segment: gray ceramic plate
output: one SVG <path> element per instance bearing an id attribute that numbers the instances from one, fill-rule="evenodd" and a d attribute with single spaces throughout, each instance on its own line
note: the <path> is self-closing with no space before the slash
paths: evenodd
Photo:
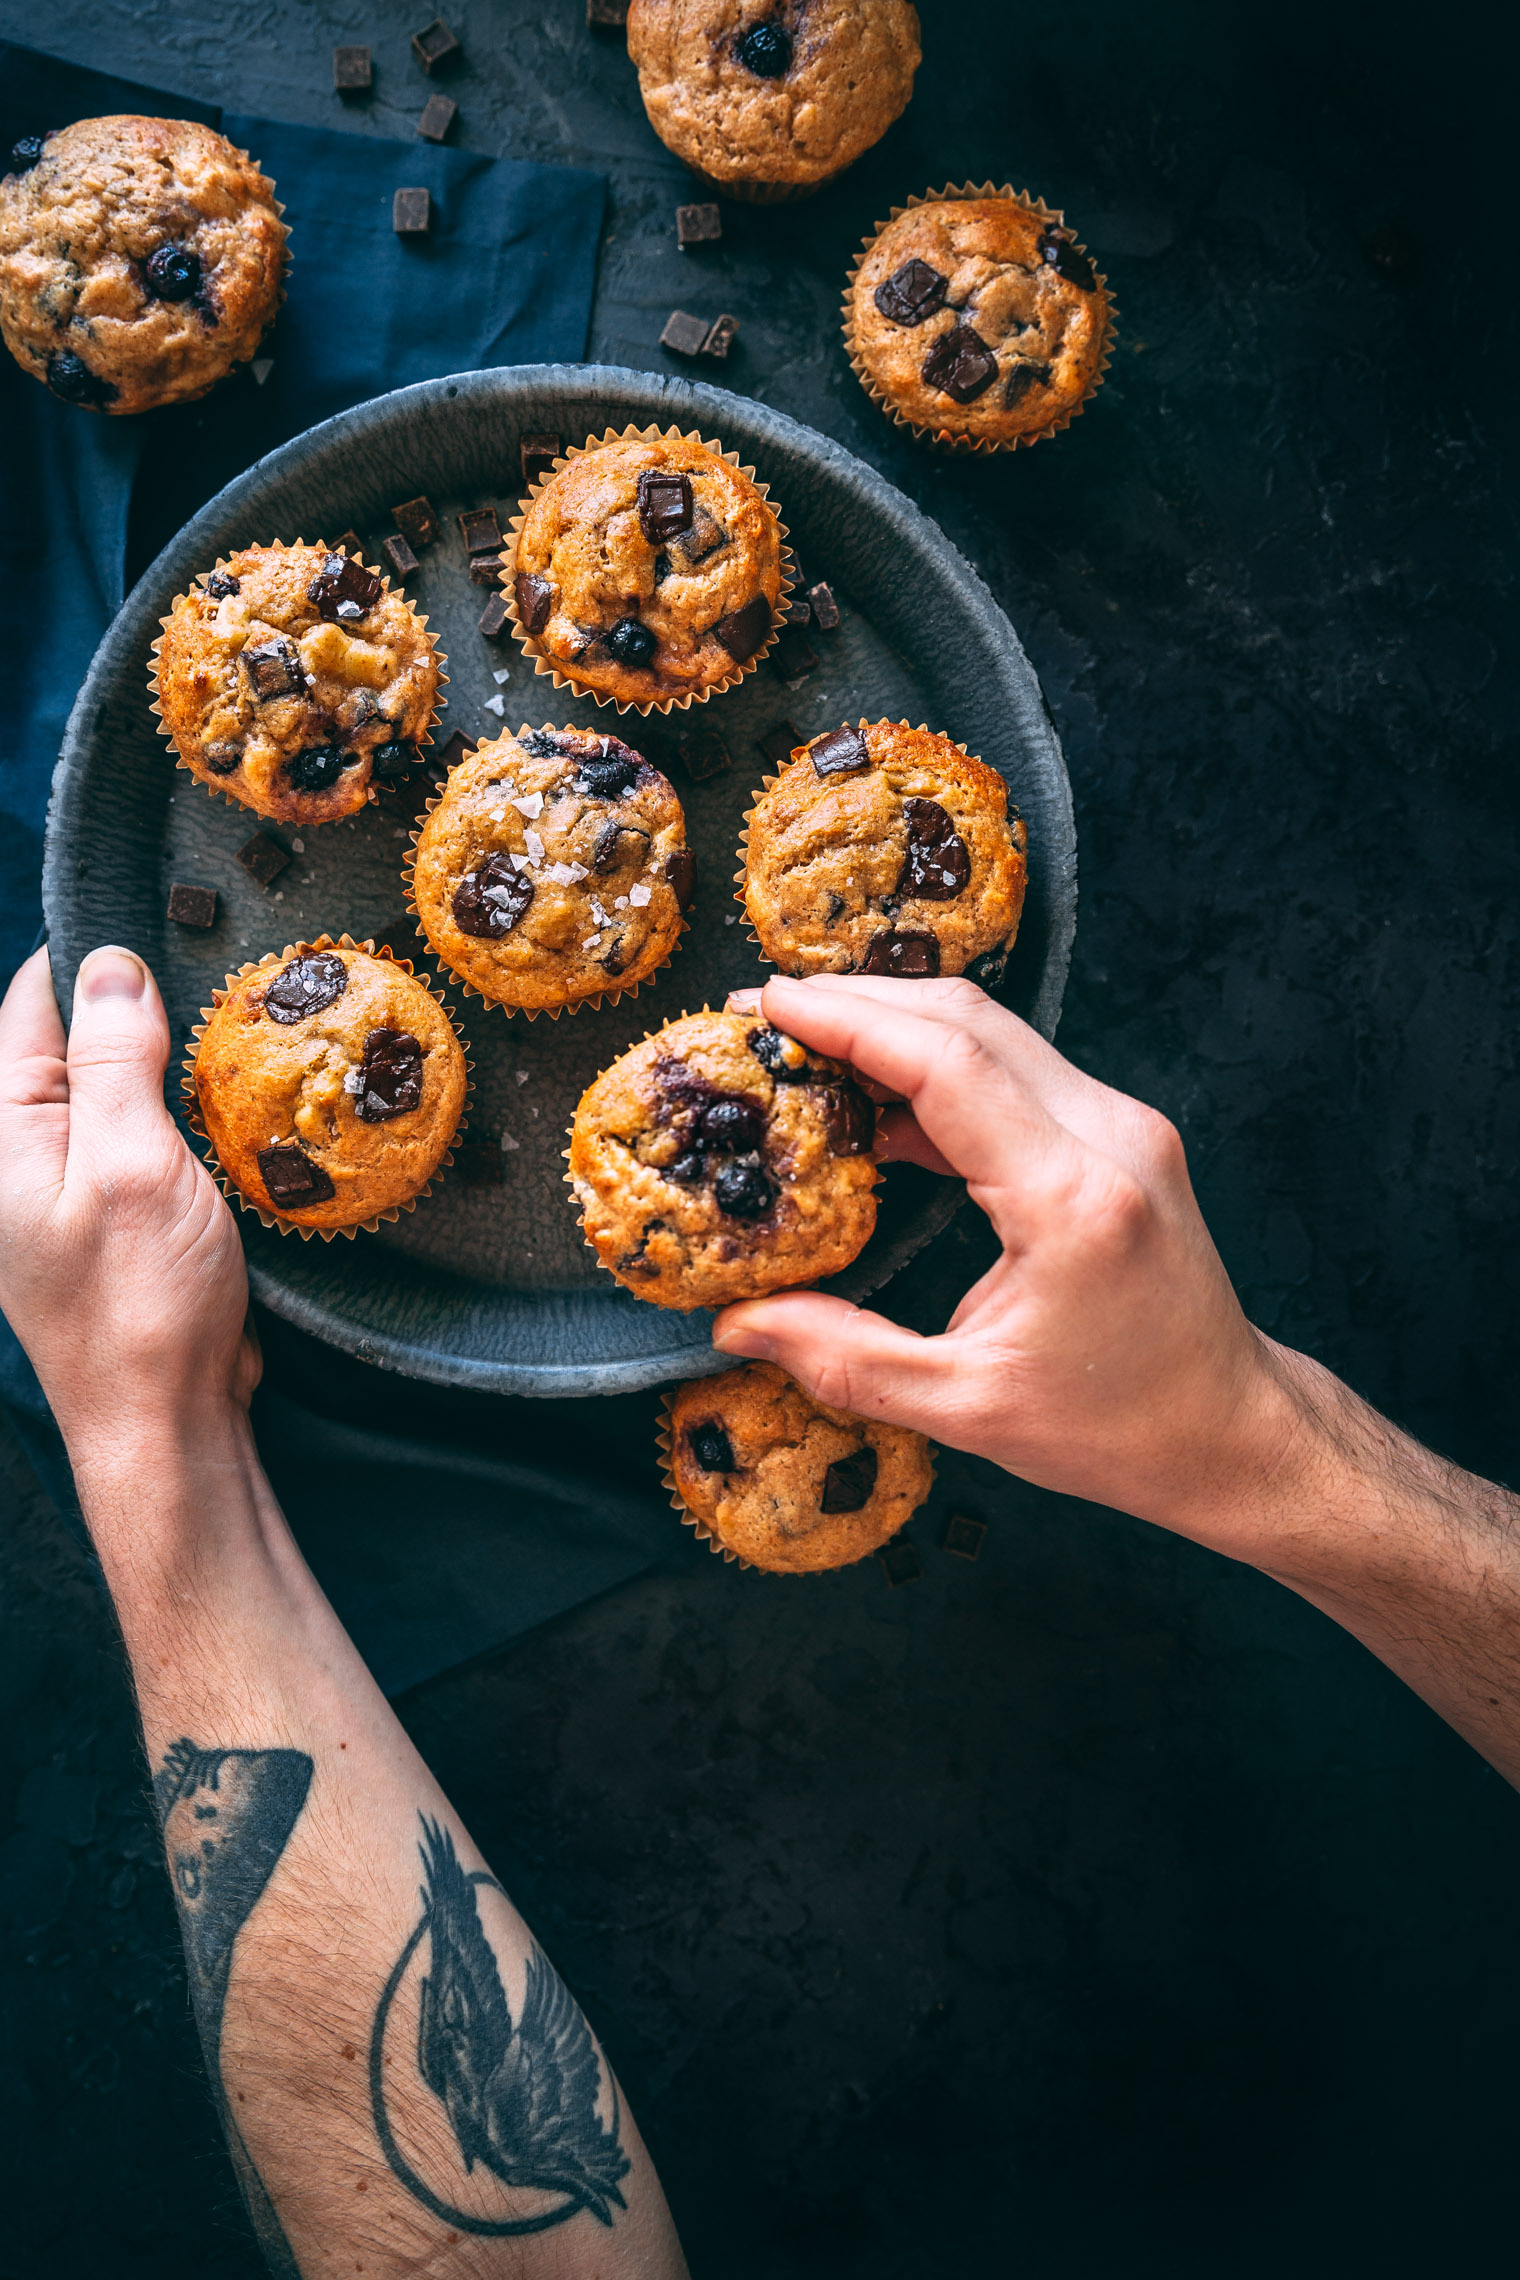
<path id="1" fill-rule="evenodd" d="M 451 992 L 471 1043 L 476 1083 L 471 1130 L 505 1135 L 502 1186 L 473 1189 L 448 1176 L 411 1215 L 351 1242 L 286 1239 L 241 1215 L 254 1294 L 275 1312 L 349 1352 L 418 1377 L 515 1393 L 581 1395 L 642 1387 L 717 1366 L 706 1313 L 682 1317 L 634 1300 L 592 1261 L 562 1181 L 565 1130 L 579 1094 L 599 1069 L 650 1028 L 764 975 L 731 899 L 737 832 L 764 765 L 756 740 L 785 718 L 807 737 L 860 714 L 927 720 L 1000 768 L 1030 825 L 1030 895 L 1002 995 L 1048 1037 L 1057 1023 L 1075 921 L 1075 846 L 1068 779 L 1036 678 L 1006 617 L 937 527 L 867 465 L 777 411 L 716 389 L 609 366 L 539 366 L 481 372 L 398 391 L 325 423 L 271 455 L 217 496 L 152 565 L 103 641 L 71 717 L 55 780 L 43 883 L 54 970 L 66 1012 L 79 959 L 103 939 L 135 947 L 159 976 L 177 1039 L 185 1036 L 227 971 L 297 938 L 347 931 L 422 959 L 399 881 L 405 834 L 380 810 L 310 833 L 271 891 L 254 886 L 234 858 L 257 819 L 208 795 L 174 763 L 148 712 L 149 647 L 175 595 L 220 555 L 249 542 L 361 532 L 371 560 L 395 502 L 426 492 L 445 528 L 407 588 L 441 636 L 451 677 L 439 743 L 457 726 L 474 740 L 504 725 L 484 708 L 504 667 L 505 725 L 581 722 L 639 740 L 639 718 L 575 701 L 476 630 L 485 595 L 467 580 L 454 514 L 490 500 L 508 515 L 519 497 L 519 437 L 545 429 L 577 443 L 613 424 L 677 423 L 738 451 L 769 485 L 809 576 L 830 579 L 845 611 L 839 631 L 815 637 L 819 669 L 789 690 L 766 663 L 737 689 L 669 725 L 718 729 L 735 759 L 732 773 L 681 791 L 700 870 L 692 926 L 670 966 L 635 1000 L 532 1025 Z M 874 1240 L 833 1288 L 854 1299 L 874 1290 L 948 1222 L 962 1197 L 958 1185 L 900 1165 L 888 1170 Z M 221 916 L 209 934 L 169 925 L 163 912 L 171 880 L 216 886 Z"/>

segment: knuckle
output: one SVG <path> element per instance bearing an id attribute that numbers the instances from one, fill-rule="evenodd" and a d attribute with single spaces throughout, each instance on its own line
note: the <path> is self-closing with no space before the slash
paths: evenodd
<path id="1" fill-rule="evenodd" d="M 1083 1187 L 1082 1213 L 1091 1237 L 1117 1256 L 1124 1257 L 1140 1245 L 1150 1228 L 1153 1217 L 1152 1199 L 1144 1182 L 1123 1166 L 1108 1162 L 1089 1171 Z"/>

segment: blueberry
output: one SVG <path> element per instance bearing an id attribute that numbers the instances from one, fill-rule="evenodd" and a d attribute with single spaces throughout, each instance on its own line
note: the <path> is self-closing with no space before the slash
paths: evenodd
<path id="1" fill-rule="evenodd" d="M 99 407 L 115 399 L 117 391 L 114 385 L 96 376 L 78 356 L 66 351 L 57 351 L 49 357 L 45 384 L 61 400 L 74 405 Z"/>
<path id="2" fill-rule="evenodd" d="M 25 136 L 18 139 L 11 148 L 10 159 L 11 168 L 18 173 L 24 173 L 36 165 L 41 158 L 47 136 L 43 134 Z"/>
<path id="3" fill-rule="evenodd" d="M 213 598 L 221 599 L 240 593 L 240 582 L 237 577 L 223 571 L 215 571 L 207 578 L 205 591 Z"/>
<path id="4" fill-rule="evenodd" d="M 723 1425 L 715 1419 L 706 1419 L 689 1428 L 687 1437 L 689 1449 L 694 1463 L 702 1472 L 727 1474 L 735 1469 L 731 1443 Z"/>
<path id="5" fill-rule="evenodd" d="M 669 1168 L 669 1178 L 682 1184 L 698 1184 L 704 1178 L 707 1167 L 702 1156 L 695 1151 L 689 1150 L 678 1156 Z"/>
<path id="6" fill-rule="evenodd" d="M 758 1161 L 742 1159 L 722 1165 L 714 1183 L 714 1197 L 719 1209 L 727 1215 L 740 1218 L 759 1219 L 771 1209 L 776 1197 L 776 1187 Z"/>
<path id="7" fill-rule="evenodd" d="M 307 748 L 297 753 L 286 765 L 286 774 L 293 788 L 305 792 L 321 792 L 331 787 L 345 770 L 357 764 L 361 755 L 355 752 L 346 752 L 336 743 Z"/>
<path id="8" fill-rule="evenodd" d="M 636 618 L 625 617 L 614 624 L 604 637 L 606 647 L 617 662 L 629 667 L 645 666 L 655 653 L 657 642 L 656 635 Z"/>
<path id="9" fill-rule="evenodd" d="M 156 248 L 144 264 L 144 279 L 150 295 L 166 302 L 176 303 L 191 299 L 201 284 L 201 266 L 199 258 L 192 250 L 171 243 Z"/>
<path id="10" fill-rule="evenodd" d="M 796 1082 L 805 1079 L 809 1072 L 806 1051 L 797 1040 L 771 1026 L 750 1031 L 747 1040 L 750 1050 L 778 1083 Z"/>
<path id="11" fill-rule="evenodd" d="M 739 41 L 737 51 L 740 62 L 758 77 L 775 80 L 785 75 L 794 59 L 791 37 L 779 23 L 768 21 L 754 26 Z"/>
<path id="12" fill-rule="evenodd" d="M 738 1098 L 720 1097 L 704 1109 L 697 1121 L 696 1140 L 698 1148 L 706 1152 L 718 1152 L 737 1155 L 758 1151 L 763 1144 L 765 1125 L 764 1112 L 756 1105 Z"/>
<path id="13" fill-rule="evenodd" d="M 632 788 L 637 776 L 638 764 L 635 757 L 623 758 L 613 754 L 605 756 L 587 755 L 580 763 L 578 788 L 583 787 L 594 798 L 609 800 L 617 799 Z M 646 630 L 635 621 L 624 621 L 642 635 Z"/>

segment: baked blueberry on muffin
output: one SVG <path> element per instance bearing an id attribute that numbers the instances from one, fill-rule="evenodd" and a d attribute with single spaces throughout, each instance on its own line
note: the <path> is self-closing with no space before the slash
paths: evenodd
<path id="1" fill-rule="evenodd" d="M 636 987 L 667 961 L 680 935 L 694 887 L 694 859 L 686 846 L 684 810 L 668 779 L 628 745 L 586 729 L 524 729 L 480 746 L 454 769 L 420 831 L 411 888 L 423 936 L 445 967 L 485 998 L 513 1009 L 553 1011 Z"/>
<path id="2" fill-rule="evenodd" d="M 719 192 L 742 201 L 768 203 L 808 194 L 837 175 L 875 144 L 908 104 L 921 55 L 918 15 L 908 0 L 632 0 L 627 23 L 628 46 L 650 123 L 665 144 Z"/>
<path id="3" fill-rule="evenodd" d="M 542 671 L 552 671 L 578 690 L 646 713 L 689 703 L 741 678 L 772 640 L 782 589 L 782 532 L 775 511 L 749 472 L 693 436 L 630 431 L 571 455 L 526 503 L 504 573 L 516 634 Z"/>
<path id="4" fill-rule="evenodd" d="M 175 601 L 156 645 L 152 681 L 163 730 L 182 762 L 199 781 L 267 817 L 312 825 L 354 814 L 371 797 L 370 786 L 398 782 L 414 766 L 433 719 L 442 659 L 408 599 L 360 561 L 322 545 L 273 543 L 239 550 Z"/>
<path id="5" fill-rule="evenodd" d="M 287 234 L 269 181 L 247 155 L 201 123 L 121 115 L 92 119 L 16 144 L 0 186 L 0 332 L 16 360 L 64 402 L 120 415 L 199 397 L 237 363 L 251 360 L 280 300 Z"/>
<path id="6" fill-rule="evenodd" d="M 1110 310 L 1103 280 L 1060 217 L 1007 189 L 992 194 L 990 184 L 982 193 L 944 193 L 896 211 L 865 244 L 845 296 L 845 338 L 852 362 L 868 390 L 899 423 L 960 448 L 1007 448 L 1032 442 L 1068 423 L 1102 379 L 1110 330 Z"/>
<path id="7" fill-rule="evenodd" d="M 331 1233 L 369 1224 L 411 1202 L 439 1169 L 461 1120 L 467 1091 L 466 1057 L 445 1008 L 402 962 L 325 936 L 318 944 L 270 956 L 227 982 L 199 1037 L 191 1074 L 198 1117 L 224 1175 L 253 1207 L 293 1227 Z"/>
<path id="8" fill-rule="evenodd" d="M 751 1362 L 724 1374 L 689 1381 L 668 1398 L 664 1439 L 668 1483 L 688 1518 L 717 1551 L 777 1574 L 818 1572 L 857 1562 L 896 1535 L 928 1496 L 934 1477 L 929 1441 L 918 1432 L 861 1418 L 816 1402 L 787 1374 L 770 1362 Z"/>
<path id="9" fill-rule="evenodd" d="M 821 1279 L 848 1265 L 868 1240 L 875 1223 L 874 1108 L 845 1071 L 756 1017 L 709 1009 L 678 1020 L 634 1047 L 597 1078 L 579 1102 L 571 1132 L 569 1175 L 587 1236 L 601 1263 L 637 1296 L 669 1309 L 690 1311 Z"/>
<path id="10" fill-rule="evenodd" d="M 787 974 L 868 972 L 916 978 L 965 973 L 986 987 L 997 986 L 1016 936 L 1025 894 L 1027 832 L 998 773 L 942 735 L 902 723 L 860 721 L 813 740 L 766 786 L 748 819 L 742 899 L 764 955 Z"/>

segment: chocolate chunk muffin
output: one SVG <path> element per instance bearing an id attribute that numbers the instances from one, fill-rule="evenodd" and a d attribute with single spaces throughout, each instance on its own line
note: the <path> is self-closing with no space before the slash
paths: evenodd
<path id="1" fill-rule="evenodd" d="M 626 34 L 649 121 L 663 142 L 718 192 L 743 202 L 772 203 L 807 195 L 840 173 L 877 142 L 906 107 L 921 58 L 919 16 L 907 0 L 631 0 Z"/>
<path id="2" fill-rule="evenodd" d="M 569 1174 L 587 1237 L 602 1264 L 637 1296 L 673 1310 L 690 1311 L 821 1279 L 843 1268 L 861 1251 L 875 1225 L 874 1108 L 846 1072 L 755 1017 L 708 1009 L 668 1025 L 624 1054 L 587 1088 L 570 1129 Z"/>
<path id="3" fill-rule="evenodd" d="M 287 234 L 270 182 L 246 153 L 199 123 L 122 115 L 85 120 L 16 147 L 0 187 L 0 332 L 15 359 L 64 402 L 115 415 L 202 396 L 237 363 L 251 359 L 280 301 Z"/>
<path id="4" fill-rule="evenodd" d="M 931 1492 L 934 1475 L 929 1441 L 918 1432 L 861 1418 L 816 1402 L 778 1366 L 757 1360 L 722 1375 L 690 1380 L 667 1399 L 662 1443 L 672 1500 L 716 1552 L 770 1572 L 797 1574 L 835 1569 L 865 1557 L 900 1531 Z"/>
<path id="5" fill-rule="evenodd" d="M 956 449 L 1002 449 L 1032 443 L 1068 424 L 1098 385 L 1106 365 L 1112 317 L 1104 282 L 1059 215 L 1024 194 L 985 187 L 942 192 L 898 210 L 866 241 L 845 294 L 845 339 L 852 362 L 867 390 L 899 424 Z"/>
<path id="6" fill-rule="evenodd" d="M 186 1085 L 221 1172 L 249 1205 L 284 1226 L 322 1234 L 351 1233 L 410 1206 L 443 1162 L 462 1119 L 467 1091 L 467 1061 L 447 1010 L 405 963 L 348 941 L 326 938 L 272 955 L 228 980 L 201 1028 Z"/>
<path id="7" fill-rule="evenodd" d="M 372 796 L 371 787 L 403 780 L 428 742 L 443 661 L 422 617 L 380 574 L 323 544 L 249 546 L 225 560 L 176 600 L 154 647 L 153 689 L 162 727 L 180 760 L 201 783 L 267 817 L 311 826 L 353 814 Z"/>
<path id="8" fill-rule="evenodd" d="M 574 452 L 539 485 L 518 516 L 503 576 L 516 635 L 541 671 L 598 700 L 646 714 L 689 704 L 737 681 L 759 661 L 779 623 L 784 529 L 753 473 L 694 435 L 630 429 Z"/>
<path id="9" fill-rule="evenodd" d="M 433 953 L 466 987 L 511 1010 L 552 1012 L 634 989 L 667 962 L 680 936 L 694 887 L 694 859 L 686 846 L 684 810 L 669 780 L 626 743 L 584 729 L 524 729 L 482 745 L 452 771 L 418 838 L 410 887 L 421 930 Z"/>
<path id="10" fill-rule="evenodd" d="M 868 972 L 917 978 L 964 973 L 989 989 L 999 983 L 1020 922 L 1026 884 L 1027 830 L 997 772 L 945 736 L 901 723 L 860 721 L 802 745 L 777 779 L 769 779 L 747 820 L 741 897 L 764 956 L 788 974 Z"/>

